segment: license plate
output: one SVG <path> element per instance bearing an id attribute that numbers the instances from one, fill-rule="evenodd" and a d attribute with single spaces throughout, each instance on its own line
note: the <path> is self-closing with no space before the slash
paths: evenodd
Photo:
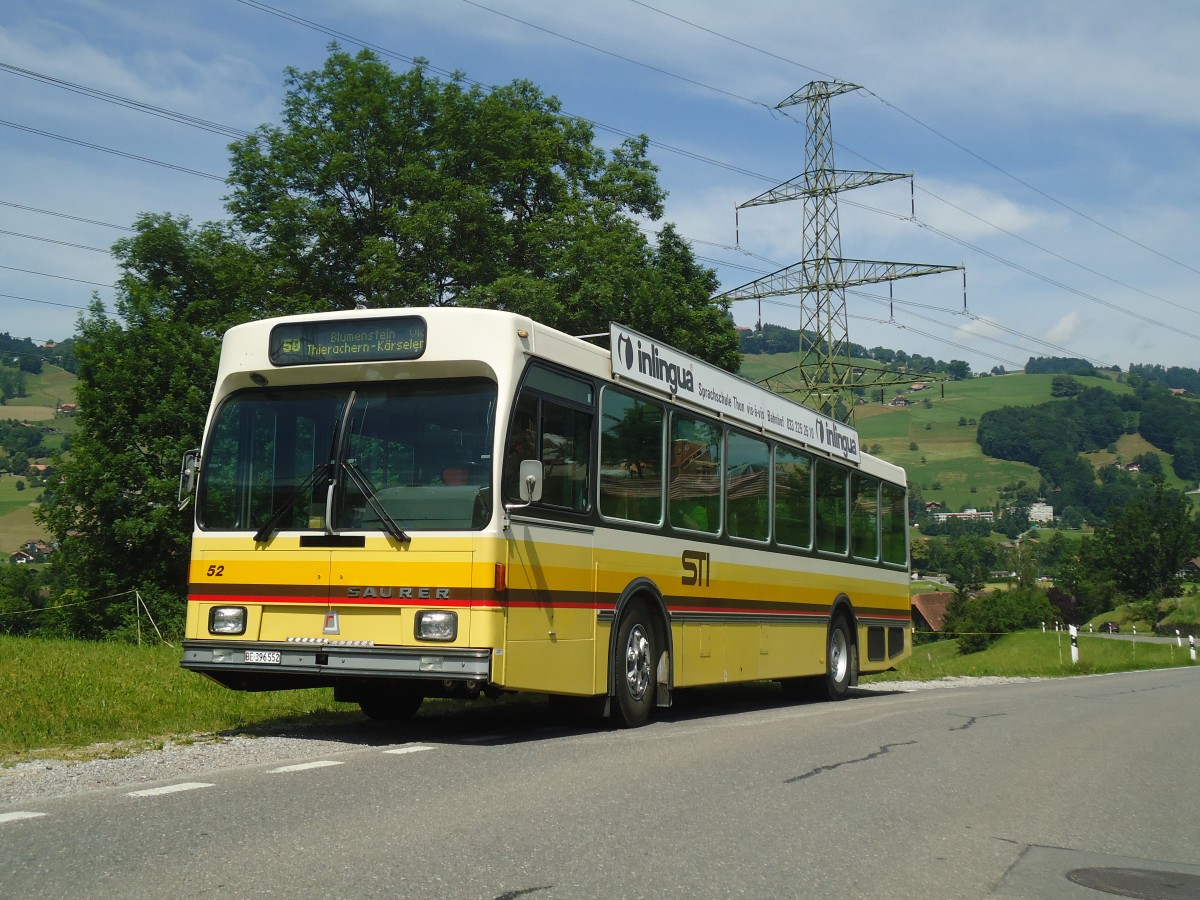
<path id="1" fill-rule="evenodd" d="M 245 650 L 245 663 L 272 664 L 277 664 L 281 663 L 281 651 Z"/>

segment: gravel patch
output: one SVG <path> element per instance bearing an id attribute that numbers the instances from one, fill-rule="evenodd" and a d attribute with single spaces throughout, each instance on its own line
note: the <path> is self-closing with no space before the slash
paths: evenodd
<path id="1" fill-rule="evenodd" d="M 1044 680 L 1040 678 L 1026 677 L 991 676 L 946 676 L 939 679 L 927 681 L 877 681 L 857 684 L 853 690 L 875 692 L 909 692 L 926 690 L 1030 682 Z"/>
<path id="2" fill-rule="evenodd" d="M 51 799 L 119 786 L 136 789 L 152 783 L 184 777 L 202 779 L 207 774 L 240 767 L 313 758 L 362 746 L 360 741 L 308 736 L 303 730 L 294 735 L 274 734 L 268 736 L 238 735 L 197 735 L 190 738 L 166 741 L 160 746 L 149 750 L 144 742 L 96 745 L 86 749 L 87 755 L 98 757 L 84 760 L 33 759 L 0 769 L 0 804 L 12 804 Z"/>

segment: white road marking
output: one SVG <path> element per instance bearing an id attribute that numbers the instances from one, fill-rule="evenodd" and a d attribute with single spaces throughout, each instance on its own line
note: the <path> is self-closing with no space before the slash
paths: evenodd
<path id="1" fill-rule="evenodd" d="M 153 788 L 130 792 L 126 795 L 133 797 L 140 797 L 164 795 L 177 792 L 186 791 L 215 786 L 209 783 L 203 783 L 187 782 L 155 788 Z"/>
<path id="2" fill-rule="evenodd" d="M 407 745 L 400 747 L 383 751 L 384 753 L 397 755 L 406 754 L 435 749 L 433 746 L 416 744 L 418 745 Z"/>
<path id="3" fill-rule="evenodd" d="M 15 821 L 45 816 L 45 813 L 28 811 L 16 811 L 7 813 L 0 814 L 0 823 Z"/>
<path id="4" fill-rule="evenodd" d="M 268 770 L 268 774 L 295 772 L 334 766 L 342 765 L 343 761 L 335 761 L 324 760 L 290 765 Z"/>

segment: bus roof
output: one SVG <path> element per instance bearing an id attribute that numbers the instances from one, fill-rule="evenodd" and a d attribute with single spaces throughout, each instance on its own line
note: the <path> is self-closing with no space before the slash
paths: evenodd
<path id="1" fill-rule="evenodd" d="M 423 370 L 432 364 L 466 360 L 483 361 L 492 372 L 518 371 L 522 356 L 538 356 L 613 382 L 628 382 L 684 405 L 861 468 L 887 480 L 903 484 L 904 469 L 861 452 L 856 429 L 620 324 L 612 323 L 607 337 L 614 352 L 512 312 L 460 307 L 413 307 L 338 311 L 269 318 L 234 326 L 225 333 L 218 376 L 219 394 L 252 383 L 292 384 L 312 380 L 302 372 L 314 365 L 346 370 L 330 380 L 353 379 L 356 366 L 420 362 Z"/>

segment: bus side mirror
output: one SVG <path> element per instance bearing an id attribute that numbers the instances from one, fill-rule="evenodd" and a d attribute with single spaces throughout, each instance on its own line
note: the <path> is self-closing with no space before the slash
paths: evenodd
<path id="1" fill-rule="evenodd" d="M 195 477 L 197 472 L 200 453 L 199 447 L 185 452 L 181 466 L 177 499 L 177 508 L 180 510 L 184 509 L 190 500 L 195 486 Z"/>
<path id="2" fill-rule="evenodd" d="M 521 498 L 526 504 L 539 501 L 542 495 L 542 484 L 544 476 L 542 462 L 535 459 L 521 461 L 519 472 L 519 492 Z"/>

